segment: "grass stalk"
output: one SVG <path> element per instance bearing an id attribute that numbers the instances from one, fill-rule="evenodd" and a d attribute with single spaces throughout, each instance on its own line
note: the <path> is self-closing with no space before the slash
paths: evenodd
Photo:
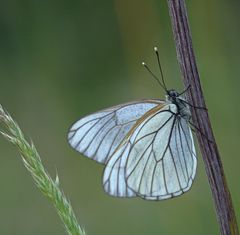
<path id="1" fill-rule="evenodd" d="M 78 223 L 70 203 L 66 198 L 63 192 L 60 188 L 59 183 L 59 179 L 57 175 L 54 181 L 43 167 L 40 156 L 37 151 L 33 143 L 26 140 L 23 133 L 17 124 L 8 113 L 4 111 L 0 104 L 0 121 L 5 125 L 6 129 L 5 131 L 1 131 L 1 134 L 10 142 L 17 147 L 21 155 L 24 165 L 31 175 L 36 185 L 39 189 L 53 204 L 64 225 L 67 234 L 72 235 L 85 235 L 85 233 Z"/>

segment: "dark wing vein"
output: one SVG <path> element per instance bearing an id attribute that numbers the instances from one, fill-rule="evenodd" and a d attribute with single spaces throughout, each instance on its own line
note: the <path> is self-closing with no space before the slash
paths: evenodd
<path id="1" fill-rule="evenodd" d="M 157 112 L 148 119 L 144 121 L 138 130 L 136 127 L 137 133 L 134 133 L 134 139 L 129 139 L 132 143 L 130 149 L 129 156 L 133 150 L 136 151 L 132 156 L 130 165 L 126 164 L 126 167 L 131 167 L 126 175 L 126 180 L 129 188 L 135 192 L 138 195 L 148 199 L 161 199 L 165 196 L 173 197 L 181 194 L 185 192 L 184 190 L 188 190 L 190 185 L 192 181 L 188 181 L 194 177 L 190 176 L 187 162 L 191 161 L 191 167 L 193 168 L 195 153 L 193 152 L 192 141 L 186 132 L 186 128 L 183 127 L 181 122 L 182 120 L 178 113 L 173 112 L 169 109 L 170 110 L 162 110 Z M 165 146 L 161 158 L 157 158 L 155 151 L 153 148 L 153 144 L 156 140 L 157 133 L 169 122 L 173 117 L 174 119 L 171 125 L 171 129 Z M 138 137 L 145 126 L 153 117 L 161 113 L 166 111 L 172 114 L 157 130 L 146 134 L 138 139 Z M 154 180 L 160 174 L 155 171 L 161 161 L 161 170 L 163 178 L 162 187 L 165 187 L 166 194 L 162 195 L 158 195 L 156 196 L 153 194 Z M 149 177 L 149 175 L 145 173 L 147 168 L 151 169 L 151 182 L 145 181 L 150 184 L 150 193 L 141 194 L 141 187 L 144 181 L 144 177 Z M 153 136 L 149 143 L 143 148 L 139 148 L 135 147 L 137 143 L 150 135 L 154 135 Z M 186 155 L 188 154 L 183 146 L 183 137 L 186 141 L 186 143 L 191 159 L 187 160 Z M 164 159 L 167 158 L 172 167 L 169 168 L 167 174 L 165 171 L 165 163 Z M 154 168 L 150 168 L 149 164 L 154 164 L 153 162 L 149 163 L 151 157 L 155 158 L 155 163 Z M 172 188 L 168 188 L 168 180 L 174 180 Z M 141 150 L 141 155 L 137 157 L 137 151 Z M 171 170 L 175 171 L 174 176 L 171 176 Z M 129 183 L 128 179 L 133 175 L 133 177 Z M 147 152 L 151 146 L 152 146 L 151 152 Z M 142 160 L 141 170 L 139 172 L 139 168 Z M 137 161 L 132 157 L 136 155 L 137 158 Z M 135 176 L 132 174 L 136 171 Z M 140 182 L 137 175 L 139 174 Z M 149 140 L 145 140 L 146 144 Z M 146 151 L 149 156 L 146 156 Z M 180 159 L 176 159 L 177 156 Z M 129 157 L 127 161 L 128 164 Z M 158 190 L 162 190 L 162 188 Z"/>
<path id="2" fill-rule="evenodd" d="M 99 134 L 99 132 L 100 134 L 102 130 L 107 126 L 112 124 L 111 121 L 111 119 L 110 119 L 106 121 L 107 122 L 103 124 L 95 134 L 91 140 L 91 142 L 90 140 L 87 146 L 86 146 L 84 150 L 82 150 L 83 155 L 84 154 L 92 143 L 93 143 L 96 138 Z M 104 138 L 103 136 L 102 140 Z"/>

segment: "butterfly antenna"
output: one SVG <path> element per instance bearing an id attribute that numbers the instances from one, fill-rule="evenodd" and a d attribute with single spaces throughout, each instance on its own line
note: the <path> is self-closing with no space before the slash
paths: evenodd
<path id="1" fill-rule="evenodd" d="M 167 91 L 167 88 L 165 83 L 164 78 L 163 72 L 160 60 L 159 51 L 158 53 L 158 48 L 156 47 L 154 47 L 154 50 L 156 54 L 159 67 L 162 80 L 162 83 L 164 87 L 164 90 Z"/>
<path id="2" fill-rule="evenodd" d="M 165 91 L 166 91 L 166 90 L 165 86 L 161 83 L 158 77 L 153 73 L 145 62 L 142 62 L 142 64 L 148 71 L 152 76 Z"/>

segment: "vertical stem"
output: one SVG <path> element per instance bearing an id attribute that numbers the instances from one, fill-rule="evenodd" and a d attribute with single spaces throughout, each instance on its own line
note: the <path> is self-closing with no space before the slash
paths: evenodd
<path id="1" fill-rule="evenodd" d="M 192 117 L 194 125 L 197 127 L 197 136 L 205 166 L 215 205 L 218 220 L 221 232 L 222 235 L 238 235 L 239 233 L 230 193 L 227 184 L 224 174 L 224 172 L 220 156 L 213 133 L 208 113 L 202 109 L 196 109 L 192 108 Z M 187 15 L 187 12 L 184 0 L 168 0 L 168 4 L 169 10 L 177 53 L 177 57 L 179 62 L 184 83 L 186 88 L 189 84 L 191 88 L 188 93 L 188 101 L 196 107 L 206 107 L 200 82 L 200 80 L 195 58 Z"/>

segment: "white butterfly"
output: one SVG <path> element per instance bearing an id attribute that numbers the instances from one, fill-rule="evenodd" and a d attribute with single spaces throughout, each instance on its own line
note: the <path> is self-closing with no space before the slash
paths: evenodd
<path id="1" fill-rule="evenodd" d="M 103 177 L 103 185 L 106 192 L 112 196 L 123 197 L 133 197 L 137 196 L 150 200 L 161 200 L 171 198 L 180 195 L 189 190 L 195 177 L 197 162 L 195 148 L 189 122 L 191 116 L 188 104 L 180 94 L 174 90 L 167 90 L 163 79 L 163 86 L 167 93 L 165 101 L 155 99 L 151 99 L 127 103 L 109 108 L 84 117 L 75 123 L 70 129 L 68 135 L 68 141 L 72 147 L 84 155 L 98 162 L 106 165 Z"/>

